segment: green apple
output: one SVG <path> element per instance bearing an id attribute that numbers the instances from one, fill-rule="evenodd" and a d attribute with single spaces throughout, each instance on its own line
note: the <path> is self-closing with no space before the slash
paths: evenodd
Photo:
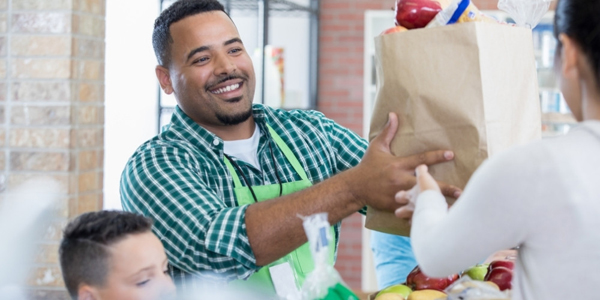
<path id="1" fill-rule="evenodd" d="M 401 284 L 397 284 L 388 287 L 382 290 L 377 294 L 376 298 L 383 294 L 390 293 L 400 294 L 401 295 L 405 298 L 407 298 L 410 293 L 412 292 L 411 288 L 405 285 Z"/>
<path id="2" fill-rule="evenodd" d="M 485 276 L 487 273 L 488 265 L 490 264 L 479 264 L 475 266 L 474 266 L 463 272 L 463 275 L 468 275 L 471 279 L 476 280 L 483 281 Z"/>

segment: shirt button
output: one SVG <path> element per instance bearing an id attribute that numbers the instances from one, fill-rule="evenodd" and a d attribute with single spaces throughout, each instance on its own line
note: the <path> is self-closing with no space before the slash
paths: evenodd
<path id="1" fill-rule="evenodd" d="M 216 146 L 218 146 L 220 142 L 218 141 L 220 140 L 216 139 L 213 141 L 213 145 Z"/>

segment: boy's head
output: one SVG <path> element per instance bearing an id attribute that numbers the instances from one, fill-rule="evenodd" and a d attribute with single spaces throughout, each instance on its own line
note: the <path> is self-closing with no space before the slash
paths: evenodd
<path id="1" fill-rule="evenodd" d="M 109 299 L 113 300 L 124 299 L 165 299 L 174 295 L 175 289 L 172 281 L 167 272 L 167 259 L 163 246 L 157 237 L 151 232 L 152 220 L 140 215 L 118 211 L 99 211 L 82 214 L 67 225 L 65 229 L 59 251 L 61 267 L 65 284 L 70 294 L 73 299 Z"/>

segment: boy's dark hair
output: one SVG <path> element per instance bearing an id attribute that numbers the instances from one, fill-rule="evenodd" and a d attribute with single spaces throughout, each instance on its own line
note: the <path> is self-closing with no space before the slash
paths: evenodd
<path id="1" fill-rule="evenodd" d="M 575 41 L 589 60 L 596 80 L 596 88 L 600 89 L 600 1 L 594 0 L 559 0 L 556 7 L 554 25 L 554 33 L 557 40 L 559 34 L 564 33 Z M 556 55 L 560 55 L 561 44 L 558 40 Z"/>
<path id="2" fill-rule="evenodd" d="M 186 17 L 205 12 L 216 11 L 220 11 L 226 13 L 222 4 L 216 0 L 178 0 L 162 12 L 159 17 L 155 20 L 152 39 L 154 51 L 159 64 L 165 67 L 169 67 L 171 52 L 171 44 L 173 41 L 170 31 L 170 25 Z"/>
<path id="3" fill-rule="evenodd" d="M 153 224 L 152 220 L 141 215 L 120 211 L 96 211 L 82 214 L 70 222 L 64 230 L 59 250 L 59 256 L 62 273 L 65 284 L 70 295 L 73 299 L 77 299 L 78 290 L 81 284 L 87 284 L 93 286 L 104 286 L 108 274 L 110 254 L 108 247 L 126 238 L 127 235 L 149 232 Z"/>

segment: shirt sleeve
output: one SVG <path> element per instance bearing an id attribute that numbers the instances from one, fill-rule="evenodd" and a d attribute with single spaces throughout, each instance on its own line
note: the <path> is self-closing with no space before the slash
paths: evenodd
<path id="1" fill-rule="evenodd" d="M 472 176 L 462 195 L 454 205 L 448 210 L 445 199 L 440 192 L 426 191 L 418 196 L 412 220 L 411 239 L 416 259 L 425 274 L 435 277 L 444 277 L 461 271 L 480 262 L 494 252 L 520 245 L 525 239 L 531 226 L 529 218 L 534 214 L 535 198 L 539 196 L 536 183 L 540 175 L 532 156 L 514 151 L 510 151 L 485 162 Z"/>
<path id="2" fill-rule="evenodd" d="M 186 151 L 175 147 L 153 147 L 137 153 L 128 163 L 121 177 L 121 198 L 124 209 L 151 217 L 155 221 L 153 231 L 162 241 L 171 264 L 187 272 L 198 275 L 218 275 L 230 280 L 246 278 L 260 268 L 255 263 L 255 259 L 248 240 L 244 219 L 247 206 L 227 207 L 218 194 L 210 189 L 207 183 L 202 181 L 196 173 L 202 172 L 199 165 Z"/>
<path id="3" fill-rule="evenodd" d="M 336 167 L 335 174 L 339 173 L 358 165 L 365 153 L 368 146 L 368 142 L 353 131 L 338 124 L 332 120 L 323 116 L 322 122 L 331 144 L 336 163 L 335 166 Z M 364 207 L 358 212 L 365 216 L 367 208 Z"/>

